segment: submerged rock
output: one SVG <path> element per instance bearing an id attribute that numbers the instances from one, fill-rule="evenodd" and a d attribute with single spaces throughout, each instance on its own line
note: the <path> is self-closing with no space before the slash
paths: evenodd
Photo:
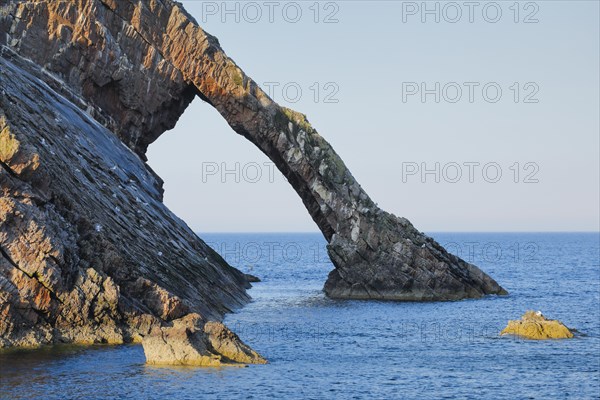
<path id="1" fill-rule="evenodd" d="M 251 274 L 244 274 L 247 281 L 251 283 L 261 282 L 261 279 L 258 277 Z"/>
<path id="2" fill-rule="evenodd" d="M 185 317 L 172 322 L 172 326 L 168 327 L 156 328 L 142 340 L 147 364 L 158 365 L 216 366 L 238 364 L 265 364 L 266 360 L 246 345 L 233 333 L 220 322 L 204 322 L 198 314 L 190 314 Z"/>
<path id="3" fill-rule="evenodd" d="M 501 331 L 500 335 L 513 335 L 528 339 L 538 340 L 551 339 L 562 339 L 571 338 L 574 336 L 571 330 L 560 321 L 547 319 L 541 312 L 528 311 L 518 320 L 510 320 L 506 328 Z"/>

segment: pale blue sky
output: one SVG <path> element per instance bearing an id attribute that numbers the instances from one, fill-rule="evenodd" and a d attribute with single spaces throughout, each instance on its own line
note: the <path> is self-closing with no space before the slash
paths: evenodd
<path id="1" fill-rule="evenodd" d="M 364 1 L 320 2 L 319 24 L 314 22 L 313 1 L 299 3 L 303 15 L 297 24 L 285 21 L 282 6 L 293 2 L 279 2 L 270 24 L 267 7 L 260 6 L 264 16 L 255 23 L 247 21 L 256 15 L 249 7 L 236 23 L 234 14 L 221 21 L 221 2 L 183 1 L 185 7 L 207 31 L 218 37 L 224 50 L 258 83 L 277 82 L 281 84 L 274 96 L 279 103 L 305 113 L 315 128 L 333 145 L 362 186 L 382 208 L 411 220 L 422 231 L 575 231 L 599 229 L 599 85 L 599 3 L 595 1 L 539 1 L 525 9 L 525 2 L 520 3 L 519 23 L 514 22 L 513 2 L 498 2 L 503 13 L 499 23 L 486 22 L 480 8 L 475 8 L 474 23 L 469 23 L 466 7 L 459 23 L 434 22 L 431 16 L 422 24 L 420 14 L 402 16 L 416 2 Z M 149 163 L 165 181 L 165 203 L 196 231 L 313 231 L 317 229 L 293 190 L 278 172 L 271 183 L 267 158 L 242 137 L 234 133 L 215 110 L 197 98 L 173 130 L 164 134 L 149 150 Z M 445 100 L 456 95 L 452 86 L 438 104 L 430 94 L 423 103 L 418 95 L 402 98 L 411 81 L 431 88 L 454 81 L 465 90 L 456 104 Z M 240 183 L 231 175 L 202 175 L 204 161 L 204 172 L 223 163 L 230 169 L 240 162 Z M 302 88 L 303 96 L 295 103 L 285 102 L 281 86 L 294 81 Z M 434 175 L 404 175 L 412 165 L 433 167 L 440 162 L 440 182 L 436 184 Z M 495 104 L 484 99 L 480 88 L 492 81 L 502 89 L 502 97 Z M 479 162 L 472 184 L 467 177 L 468 162 Z M 478 82 L 472 104 L 464 82 Z M 336 103 L 323 103 L 323 96 L 337 88 Z M 263 178 L 253 184 L 255 162 L 262 166 Z M 337 23 L 321 23 L 324 16 L 336 10 Z M 311 86 L 319 82 L 321 100 L 315 103 Z M 488 183 L 496 167 L 503 172 L 498 183 Z M 522 23 L 523 18 L 534 11 L 538 23 Z M 536 103 L 522 102 L 537 86 Z M 453 184 L 456 163 L 462 168 L 463 177 Z M 528 173 L 536 171 L 537 183 L 523 183 Z M 519 103 L 514 103 L 514 83 L 519 82 Z M 492 167 L 484 177 L 480 167 L 489 163 Z M 515 162 L 519 163 L 518 183 L 514 183 Z M 294 5 L 288 6 L 288 17 L 294 17 Z M 289 86 L 288 97 L 295 97 L 294 87 Z M 453 18 L 455 10 L 447 9 L 447 18 Z M 487 16 L 493 18 L 495 9 L 489 8 Z"/>

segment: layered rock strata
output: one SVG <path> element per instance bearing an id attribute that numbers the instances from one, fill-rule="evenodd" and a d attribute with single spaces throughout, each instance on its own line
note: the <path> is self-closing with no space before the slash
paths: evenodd
<path id="1" fill-rule="evenodd" d="M 43 82 L 50 79 L 39 67 L 4 48 L 0 62 L 0 178 L 2 193 L 0 200 L 0 347 L 27 346 L 65 342 L 86 343 L 120 343 L 138 341 L 165 326 L 169 326 L 193 313 L 203 317 L 195 319 L 195 325 L 201 328 L 210 320 L 219 320 L 225 313 L 246 303 L 249 298 L 244 290 L 250 286 L 243 274 L 230 266 L 163 205 L 159 181 L 142 160 L 109 131 L 73 103 L 84 101 L 71 93 L 72 102 Z M 206 340 L 217 340 L 219 335 L 202 332 Z M 208 353 L 219 359 L 219 353 Z"/>

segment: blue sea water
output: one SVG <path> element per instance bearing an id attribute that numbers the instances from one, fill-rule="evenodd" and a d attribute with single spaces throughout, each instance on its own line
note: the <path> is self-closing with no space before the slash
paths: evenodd
<path id="1" fill-rule="evenodd" d="M 433 233 L 433 237 L 455 254 L 481 267 L 510 292 L 509 296 L 440 303 L 407 303 L 372 301 L 337 301 L 326 298 L 320 290 L 332 266 L 325 253 L 325 242 L 320 234 L 204 234 L 200 235 L 234 266 L 263 279 L 250 290 L 254 302 L 226 317 L 225 322 L 249 344 L 269 360 L 269 364 L 244 368 L 171 368 L 146 366 L 140 345 L 81 347 L 66 346 L 35 351 L 0 354 L 0 397 L 8 399 L 127 398 L 159 399 L 240 398 L 313 398 L 400 399 L 561 398 L 584 399 L 600 398 L 600 237 L 599 233 Z M 581 333 L 574 339 L 558 341 L 530 341 L 497 335 L 509 319 L 518 319 L 527 309 L 542 310 L 547 317 L 559 319 Z"/>

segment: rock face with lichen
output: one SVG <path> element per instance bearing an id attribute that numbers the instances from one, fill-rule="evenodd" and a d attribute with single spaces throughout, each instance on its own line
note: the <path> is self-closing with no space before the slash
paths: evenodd
<path id="1" fill-rule="evenodd" d="M 0 62 L 2 96 L 0 100 L 0 181 L 3 187 L 0 202 L 0 346 L 29 346 L 60 342 L 95 343 L 120 343 L 140 340 L 153 330 L 192 313 L 199 313 L 206 321 L 221 318 L 225 312 L 244 304 L 248 299 L 245 289 L 249 286 L 243 274 L 230 266 L 164 206 L 161 200 L 160 182 L 139 157 L 122 144 L 113 134 L 44 81 L 51 79 L 37 66 L 4 48 Z"/>
<path id="2" fill-rule="evenodd" d="M 510 320 L 505 328 L 501 331 L 500 335 L 512 335 L 527 339 L 537 340 L 554 339 L 560 339 L 573 338 L 573 332 L 561 322 L 557 320 L 551 320 L 543 316 L 541 312 L 528 311 L 518 320 Z"/>
<path id="3" fill-rule="evenodd" d="M 380 210 L 364 191 L 329 144 L 311 126 L 304 115 L 275 104 L 222 50 L 217 39 L 205 32 L 179 4 L 169 0 L 79 0 L 65 1 L 35 0 L 0 1 L 0 174 L 2 194 L 0 201 L 0 346 L 61 342 L 119 342 L 143 339 L 175 327 L 173 322 L 194 313 L 200 316 L 191 330 L 208 335 L 203 324 L 248 301 L 246 277 L 223 260 L 162 204 L 162 182 L 144 162 L 146 149 L 160 134 L 173 127 L 191 100 L 197 95 L 217 109 L 235 131 L 252 142 L 274 162 L 302 199 L 307 210 L 328 241 L 328 252 L 335 267 L 325 285 L 325 293 L 334 298 L 417 300 L 451 300 L 507 293 L 492 279 L 476 267 L 452 255 L 427 236 L 416 230 L 409 221 Z M 231 347 L 212 344 L 211 351 L 199 350 L 201 356 L 233 351 Z"/>

